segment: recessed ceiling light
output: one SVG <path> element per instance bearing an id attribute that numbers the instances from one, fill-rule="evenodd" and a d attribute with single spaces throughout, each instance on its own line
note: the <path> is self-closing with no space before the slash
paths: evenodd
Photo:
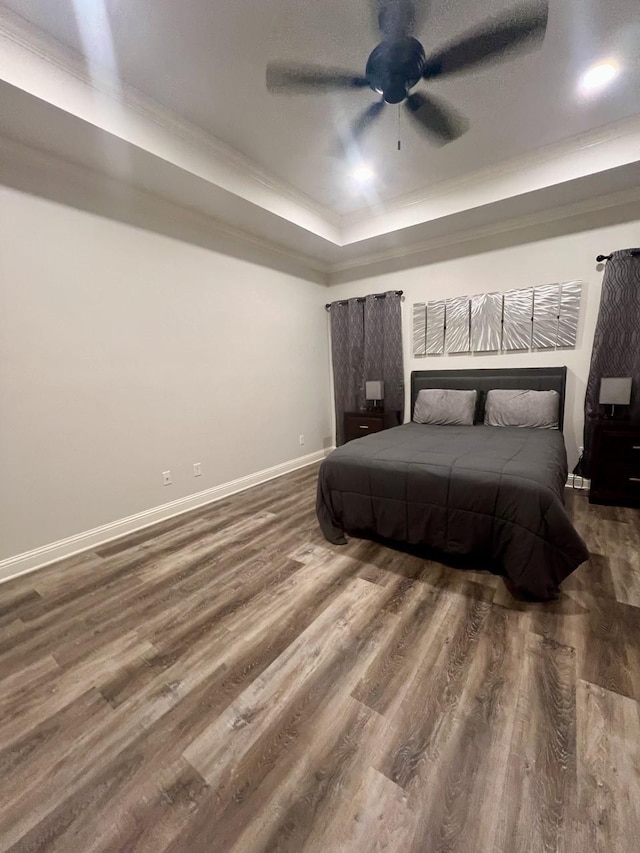
<path id="1" fill-rule="evenodd" d="M 596 63 L 584 73 L 580 80 L 579 88 L 581 93 L 586 96 L 596 94 L 606 88 L 619 74 L 619 69 L 616 63 L 609 61 Z"/>
<path id="2" fill-rule="evenodd" d="M 375 177 L 375 173 L 371 166 L 365 163 L 361 163 L 352 170 L 351 175 L 354 181 L 361 185 L 365 185 L 371 183 Z"/>

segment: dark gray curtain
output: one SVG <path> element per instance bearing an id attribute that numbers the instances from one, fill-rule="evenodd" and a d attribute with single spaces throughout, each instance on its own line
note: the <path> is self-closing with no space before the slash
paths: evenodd
<path id="1" fill-rule="evenodd" d="M 344 442 L 344 412 L 349 411 L 356 411 L 365 406 L 364 386 L 362 379 L 362 368 L 364 356 L 364 303 L 353 298 L 346 303 L 333 303 L 330 310 L 332 361 L 333 368 L 336 421 L 336 445 L 341 446 Z"/>
<path id="2" fill-rule="evenodd" d="M 602 294 L 593 347 L 590 371 L 585 401 L 584 457 L 581 471 L 586 477 L 590 477 L 592 440 L 594 423 L 600 415 L 599 397 L 600 391 L 600 380 L 604 377 L 633 377 L 630 416 L 635 419 L 640 419 L 640 249 L 628 249 L 615 252 L 607 263 L 603 281 Z"/>
<path id="3" fill-rule="evenodd" d="M 394 292 L 388 292 L 383 299 L 367 295 L 364 305 L 364 351 L 363 382 L 380 379 L 384 380 L 384 393 L 385 427 L 391 427 L 403 423 L 404 409 L 404 381 L 401 321 L 401 297 Z"/>
<path id="4" fill-rule="evenodd" d="M 330 311 L 332 356 L 336 418 L 336 442 L 338 447 L 344 443 L 344 413 L 366 408 L 365 381 L 382 379 L 385 384 L 385 397 L 384 404 L 386 426 L 393 426 L 403 422 L 404 407 L 402 333 L 401 318 L 401 297 L 394 292 L 388 292 L 384 298 L 369 296 L 363 300 L 352 299 L 345 303 L 333 303 Z"/>

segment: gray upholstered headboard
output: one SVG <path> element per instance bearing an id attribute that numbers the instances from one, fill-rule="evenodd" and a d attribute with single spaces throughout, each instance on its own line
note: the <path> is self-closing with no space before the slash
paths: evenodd
<path id="1" fill-rule="evenodd" d="M 550 368 L 521 368 L 415 371 L 411 372 L 411 418 L 418 392 L 423 389 L 434 388 L 441 388 L 463 390 L 477 390 L 481 398 L 479 416 L 484 417 L 484 401 L 489 390 L 495 389 L 554 390 L 558 392 L 560 397 L 559 422 L 562 430 L 564 425 L 565 392 L 567 367 L 552 367 Z"/>

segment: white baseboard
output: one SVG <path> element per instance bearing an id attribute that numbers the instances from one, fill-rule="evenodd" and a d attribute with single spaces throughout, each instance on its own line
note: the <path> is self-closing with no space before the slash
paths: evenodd
<path id="1" fill-rule="evenodd" d="M 582 477 L 578 475 L 570 474 L 569 473 L 567 481 L 566 488 L 569 488 L 583 491 L 588 492 L 590 488 L 590 480 Z"/>
<path id="2" fill-rule="evenodd" d="M 237 479 L 115 521 L 0 561 L 0 583 L 44 567 L 60 560 L 93 548 L 170 518 L 214 502 L 322 460 L 333 448 L 315 452 Z"/>

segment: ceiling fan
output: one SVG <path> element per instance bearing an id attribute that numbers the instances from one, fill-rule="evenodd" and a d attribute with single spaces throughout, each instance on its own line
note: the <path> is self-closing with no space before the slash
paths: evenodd
<path id="1" fill-rule="evenodd" d="M 388 104 L 404 104 L 409 114 L 420 128 L 442 144 L 454 141 L 466 131 L 468 124 L 445 102 L 425 93 L 411 91 L 422 80 L 430 80 L 470 70 L 488 62 L 511 57 L 517 51 L 543 40 L 548 21 L 548 0 L 542 0 L 517 7 L 456 39 L 438 51 L 427 56 L 422 45 L 414 36 L 428 0 L 374 0 L 381 40 L 369 56 L 364 75 L 343 70 L 309 65 L 297 65 L 275 62 L 267 65 L 266 80 L 268 90 L 274 92 L 299 93 L 368 87 L 382 97 L 362 112 L 351 127 L 351 140 L 357 141 Z"/>

